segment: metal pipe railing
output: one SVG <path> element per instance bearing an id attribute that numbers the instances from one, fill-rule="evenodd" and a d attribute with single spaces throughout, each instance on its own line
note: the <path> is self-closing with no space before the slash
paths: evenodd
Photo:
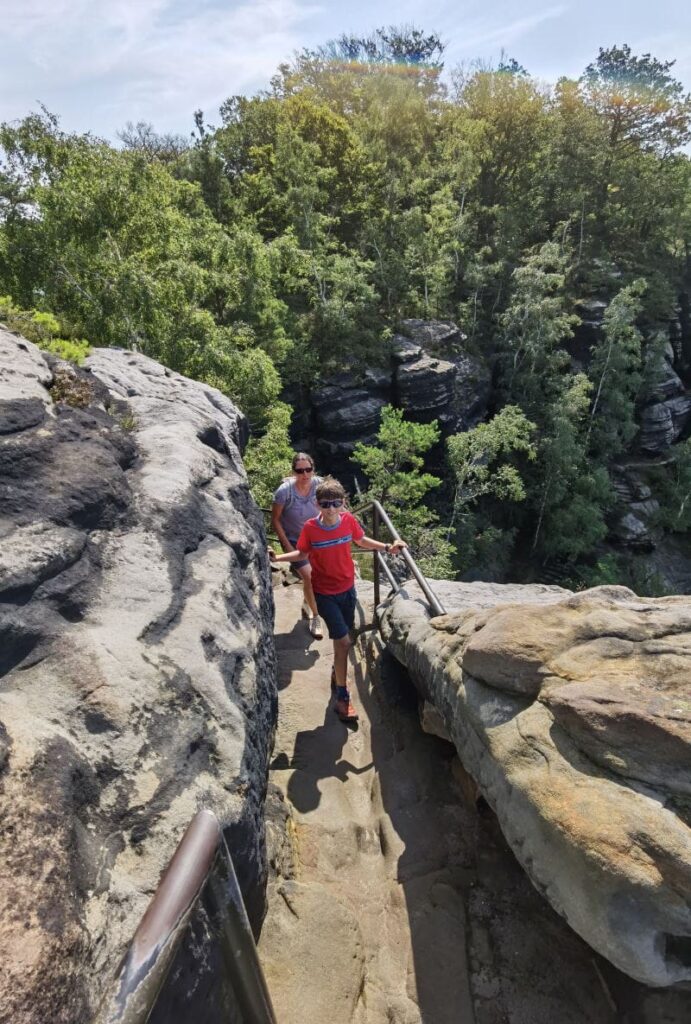
<path id="1" fill-rule="evenodd" d="M 404 549 L 401 553 L 411 573 L 423 592 L 434 616 L 446 614 L 444 606 L 436 595 L 408 549 Z M 400 536 L 380 502 L 375 499 L 353 510 L 354 514 L 361 514 L 371 511 L 372 515 L 372 538 L 379 541 L 379 530 L 381 522 L 386 527 L 394 540 L 401 540 Z M 388 580 L 391 587 L 397 593 L 401 587 L 383 556 L 378 552 L 372 552 L 373 556 L 374 576 L 373 582 L 374 588 L 374 599 L 375 609 L 380 603 L 381 578 L 380 573 L 384 573 Z M 356 489 L 358 497 L 362 495 L 356 478 Z M 261 508 L 262 512 L 269 513 L 270 509 Z"/>
<path id="2" fill-rule="evenodd" d="M 405 548 L 400 552 L 411 574 L 422 590 L 434 616 L 446 614 L 444 606 L 438 598 L 424 575 L 419 568 L 409 550 Z M 372 538 L 379 541 L 379 527 L 382 522 L 394 540 L 401 540 L 400 536 L 383 507 L 378 500 L 374 499 L 355 509 L 353 514 L 362 514 L 372 510 Z M 394 591 L 398 592 L 401 588 L 384 559 L 379 552 L 374 552 L 374 595 L 375 609 L 380 603 L 380 570 L 384 571 Z"/>
<path id="3" fill-rule="evenodd" d="M 152 1014 L 194 910 L 203 891 L 221 924 L 219 936 L 224 966 L 245 1024 L 277 1024 L 230 854 L 217 819 L 210 810 L 200 810 L 192 821 L 173 856 L 139 925 L 112 985 L 107 991 L 93 1024 L 146 1024 Z"/>

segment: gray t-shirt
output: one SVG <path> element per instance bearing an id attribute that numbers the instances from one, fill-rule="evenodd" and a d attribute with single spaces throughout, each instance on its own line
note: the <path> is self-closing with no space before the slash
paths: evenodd
<path id="1" fill-rule="evenodd" d="M 284 506 L 280 519 L 281 523 L 290 543 L 294 545 L 297 541 L 303 526 L 306 521 L 318 515 L 320 510 L 316 502 L 316 489 L 318 484 L 322 482 L 322 477 L 313 477 L 309 492 L 304 497 L 296 490 L 293 478 L 286 478 L 274 493 L 273 502 Z"/>

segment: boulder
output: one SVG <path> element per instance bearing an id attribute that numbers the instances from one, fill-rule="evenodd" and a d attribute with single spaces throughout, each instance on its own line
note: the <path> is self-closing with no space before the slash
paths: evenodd
<path id="1" fill-rule="evenodd" d="M 447 355 L 450 349 L 459 350 L 466 338 L 455 323 L 432 320 L 406 319 L 401 322 L 402 333 L 427 352 Z"/>
<path id="2" fill-rule="evenodd" d="M 688 681 L 691 670 L 691 599 L 684 597 L 642 599 L 622 587 L 601 587 L 575 595 L 559 588 L 446 583 L 438 590 L 448 614 L 432 619 L 415 586 L 409 585 L 380 609 L 381 628 L 391 651 L 406 666 L 421 695 L 436 706 L 466 768 L 496 813 L 504 834 L 537 889 L 585 940 L 623 971 L 652 987 L 691 981 L 691 774 L 691 710 Z"/>
<path id="3" fill-rule="evenodd" d="M 394 375 L 397 403 L 406 413 L 416 415 L 423 413 L 431 418 L 445 411 L 453 402 L 456 368 L 452 362 L 423 354 L 419 359 L 401 364 L 397 367 Z"/>
<path id="4" fill-rule="evenodd" d="M 210 807 L 222 822 L 253 922 L 260 924 L 266 873 L 262 812 L 276 701 L 272 628 L 273 606 L 261 516 L 250 496 L 240 454 L 247 427 L 241 413 L 217 390 L 176 375 L 144 356 L 120 350 L 95 350 L 82 372 L 43 355 L 34 345 L 0 330 L 0 816 L 0 959 L 0 1019 L 19 1024 L 69 1024 L 90 1020 L 184 830 L 199 806 Z"/>
<path id="5" fill-rule="evenodd" d="M 611 531 L 614 538 L 620 543 L 633 549 L 650 550 L 654 545 L 654 539 L 648 527 L 646 514 L 642 512 L 637 514 L 632 504 L 629 509 L 616 523 Z M 640 503 L 641 506 L 646 507 L 653 504 L 651 501 L 647 503 Z"/>
<path id="6" fill-rule="evenodd" d="M 395 364 L 401 364 L 410 362 L 419 359 L 423 353 L 422 345 L 403 335 L 397 334 L 392 338 L 391 349 L 392 359 Z"/>

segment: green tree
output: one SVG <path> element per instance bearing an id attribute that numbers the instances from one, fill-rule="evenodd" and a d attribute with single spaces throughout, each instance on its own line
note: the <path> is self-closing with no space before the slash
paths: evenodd
<path id="1" fill-rule="evenodd" d="M 440 433 L 437 423 L 423 424 L 405 420 L 402 410 L 387 406 L 382 411 L 382 418 L 377 437 L 377 443 L 371 446 L 359 443 L 354 450 L 353 459 L 362 469 L 367 478 L 367 489 L 363 496 L 364 500 L 377 499 L 390 513 L 394 521 L 400 521 L 401 531 L 424 572 L 434 578 L 453 575 L 452 560 L 453 548 L 439 523 L 438 516 L 422 502 L 426 494 L 441 483 L 440 478 L 423 471 L 426 453 L 439 441 Z"/>
<path id="2" fill-rule="evenodd" d="M 605 312 L 601 338 L 593 349 L 589 372 L 593 387 L 593 399 L 586 441 L 599 461 L 606 462 L 622 452 L 636 435 L 635 403 L 642 381 L 642 335 L 634 323 L 641 310 L 641 299 L 647 283 L 640 279 L 621 289 L 611 302 Z"/>
<path id="3" fill-rule="evenodd" d="M 614 500 L 606 468 L 592 463 L 587 456 L 587 428 L 592 386 L 586 375 L 581 373 L 567 379 L 562 394 L 550 405 L 538 447 L 539 480 L 534 492 L 537 503 L 537 514 L 531 549 L 548 557 L 574 559 L 589 554 L 606 535 L 605 513 Z"/>
<path id="4" fill-rule="evenodd" d="M 243 458 L 254 499 L 261 508 L 270 508 L 275 490 L 285 476 L 287 467 L 291 464 L 293 450 L 289 436 L 289 430 L 292 412 L 290 406 L 282 402 L 274 402 L 270 409 L 266 425 L 262 434 L 251 437 Z"/>
<path id="5" fill-rule="evenodd" d="M 499 324 L 504 386 L 508 401 L 518 401 L 529 417 L 539 420 L 548 402 L 558 394 L 570 359 L 562 344 L 571 336 L 576 318 L 567 311 L 565 280 L 568 258 L 558 243 L 551 241 L 543 244 L 535 253 L 528 255 L 512 275 L 513 290 L 507 308 L 499 317 Z"/>
<path id="6" fill-rule="evenodd" d="M 517 453 L 533 461 L 537 455 L 534 442 L 535 426 L 518 406 L 506 406 L 490 420 L 466 432 L 456 434 L 448 438 L 447 445 L 450 465 L 455 477 L 454 511 L 461 516 L 482 497 L 491 496 L 501 501 L 521 502 L 526 498 L 524 483 L 518 469 L 511 460 Z"/>

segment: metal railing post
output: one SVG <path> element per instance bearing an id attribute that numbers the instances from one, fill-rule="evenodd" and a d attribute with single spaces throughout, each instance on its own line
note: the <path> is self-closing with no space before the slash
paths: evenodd
<path id="1" fill-rule="evenodd" d="M 277 1024 L 265 978 L 259 961 L 252 931 L 230 854 L 224 839 L 221 835 L 220 846 L 220 855 L 223 861 L 223 880 L 215 874 L 209 876 L 209 891 L 220 925 L 220 939 L 223 948 L 226 970 L 243 1017 L 244 1024 Z"/>
<path id="2" fill-rule="evenodd" d="M 376 621 L 376 610 L 380 603 L 380 577 L 379 560 L 377 552 L 373 552 L 373 559 L 374 585 L 374 599 L 375 619 Z M 379 525 L 380 519 L 377 505 L 373 503 L 372 510 L 372 520 L 373 524 L 372 531 L 372 536 L 374 540 L 379 540 Z"/>
<path id="3" fill-rule="evenodd" d="M 401 554 L 413 577 L 420 587 L 428 603 L 432 616 L 438 616 L 446 614 L 445 608 L 433 590 L 428 581 L 417 565 L 413 557 L 408 549 L 404 549 Z M 400 536 L 383 507 L 376 499 L 355 510 L 356 514 L 363 514 L 371 509 L 373 521 L 372 538 L 379 540 L 379 531 L 381 523 L 388 530 L 393 540 L 401 540 Z M 374 552 L 374 596 L 375 610 L 380 602 L 380 571 L 383 569 L 395 593 L 401 589 L 384 559 L 380 553 Z"/>
<path id="4" fill-rule="evenodd" d="M 243 1024 L 277 1024 L 232 862 L 218 820 L 210 810 L 200 810 L 192 821 L 178 847 L 136 931 L 122 964 L 106 993 L 92 1024 L 146 1024 L 154 1010 L 192 914 L 204 892 L 208 893 L 218 925 L 218 932 L 223 965 L 235 999 L 243 1014 Z"/>

